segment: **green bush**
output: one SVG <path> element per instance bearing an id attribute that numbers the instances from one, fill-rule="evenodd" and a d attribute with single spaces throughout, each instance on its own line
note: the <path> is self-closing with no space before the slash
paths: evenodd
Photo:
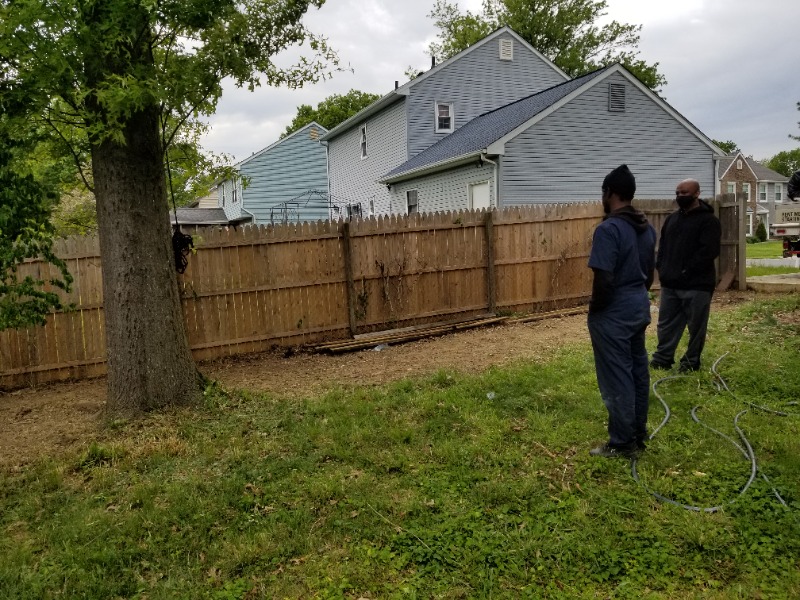
<path id="1" fill-rule="evenodd" d="M 765 242 L 767 239 L 767 233 L 765 225 L 762 220 L 757 226 L 755 236 L 758 242 Z"/>

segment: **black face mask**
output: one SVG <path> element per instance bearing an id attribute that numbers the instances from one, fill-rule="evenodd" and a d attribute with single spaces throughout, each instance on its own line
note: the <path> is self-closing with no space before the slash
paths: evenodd
<path id="1" fill-rule="evenodd" d="M 684 210 L 693 204 L 694 200 L 695 200 L 694 196 L 690 195 L 676 195 L 676 201 L 680 209 Z"/>

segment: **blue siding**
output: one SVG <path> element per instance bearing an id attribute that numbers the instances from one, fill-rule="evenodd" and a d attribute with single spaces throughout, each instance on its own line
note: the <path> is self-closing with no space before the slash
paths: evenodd
<path id="1" fill-rule="evenodd" d="M 620 74 L 613 74 L 505 144 L 505 154 L 501 159 L 499 195 L 501 206 L 546 202 L 580 201 L 599 200 L 602 178 L 612 169 L 622 163 L 627 163 L 637 178 L 637 199 L 660 199 L 673 197 L 676 183 L 687 178 L 697 179 L 701 185 L 701 194 L 712 198 L 715 190 L 715 170 L 712 150 L 669 113 Z M 626 90 L 626 107 L 624 112 L 608 112 L 608 83 L 623 84 Z"/>
<path id="2" fill-rule="evenodd" d="M 482 114 L 519 99 L 565 82 L 565 77 L 511 35 L 503 34 L 473 49 L 443 68 L 433 76 L 411 87 L 407 103 L 408 117 L 408 156 L 412 157 L 445 137 L 447 133 L 436 133 L 434 118 L 436 102 L 453 103 L 456 129 Z M 511 39 L 514 46 L 513 61 L 499 59 L 499 45 L 501 39 Z"/>
<path id="3" fill-rule="evenodd" d="M 239 193 L 241 208 L 254 215 L 255 223 L 268 223 L 280 213 L 274 208 L 290 201 L 297 201 L 291 205 L 296 209 L 289 212 L 290 221 L 314 221 L 329 218 L 325 197 L 328 191 L 327 174 L 327 155 L 325 147 L 310 134 L 315 127 L 320 137 L 327 130 L 313 123 L 239 164 L 239 173 L 250 181 Z M 308 191 L 316 191 L 320 193 L 309 196 Z"/>

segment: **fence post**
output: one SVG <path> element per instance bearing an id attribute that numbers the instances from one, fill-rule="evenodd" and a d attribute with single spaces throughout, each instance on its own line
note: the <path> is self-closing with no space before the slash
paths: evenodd
<path id="1" fill-rule="evenodd" d="M 496 305 L 495 259 L 493 227 L 493 210 L 488 210 L 485 216 L 484 223 L 484 232 L 487 251 L 487 263 L 486 267 L 487 279 L 487 289 L 488 311 L 495 314 Z"/>
<path id="2" fill-rule="evenodd" d="M 346 289 L 348 313 L 348 321 L 350 334 L 353 338 L 356 333 L 355 304 L 355 290 L 353 274 L 352 252 L 350 230 L 350 221 L 344 221 L 340 228 L 340 233 L 342 240 L 343 253 L 346 281 Z"/>
<path id="3" fill-rule="evenodd" d="M 746 274 L 746 235 L 745 220 L 747 217 L 747 205 L 743 194 L 738 200 L 737 212 L 738 232 L 737 272 L 738 290 L 743 291 L 747 289 Z"/>

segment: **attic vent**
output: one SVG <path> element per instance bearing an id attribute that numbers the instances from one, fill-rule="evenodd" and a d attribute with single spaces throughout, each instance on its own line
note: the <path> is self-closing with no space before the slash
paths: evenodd
<path id="1" fill-rule="evenodd" d="M 501 38 L 499 41 L 499 56 L 500 60 L 513 61 L 513 40 L 509 38 Z"/>
<path id="2" fill-rule="evenodd" d="M 736 164 L 736 168 L 737 170 L 741 170 L 743 166 L 742 161 L 741 159 L 738 159 Z"/>
<path id="3" fill-rule="evenodd" d="M 309 135 L 310 139 L 315 140 L 319 139 L 319 131 L 314 127 L 312 127 L 309 131 Z"/>
<path id="4" fill-rule="evenodd" d="M 608 110 L 611 112 L 625 112 L 625 88 L 624 84 L 620 84 L 610 83 L 608 91 Z"/>

